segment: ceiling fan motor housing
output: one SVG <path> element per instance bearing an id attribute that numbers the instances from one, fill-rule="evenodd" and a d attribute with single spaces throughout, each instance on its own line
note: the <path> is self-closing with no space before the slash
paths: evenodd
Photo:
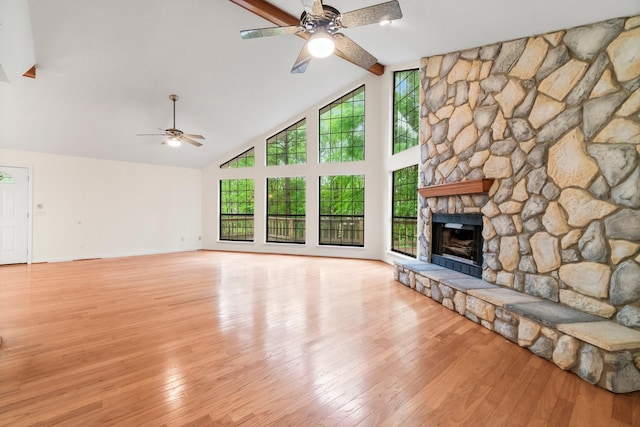
<path id="1" fill-rule="evenodd" d="M 165 132 L 168 137 L 173 137 L 180 138 L 183 134 L 184 133 L 180 130 L 173 128 L 168 128 L 170 129 L 166 129 Z"/>
<path id="2" fill-rule="evenodd" d="M 323 16 L 315 16 L 306 12 L 303 12 L 300 19 L 300 24 L 308 34 L 313 34 L 319 30 L 323 30 L 330 34 L 333 34 L 342 28 L 339 21 L 340 16 L 340 12 L 332 6 L 323 5 L 323 9 L 324 13 Z"/>

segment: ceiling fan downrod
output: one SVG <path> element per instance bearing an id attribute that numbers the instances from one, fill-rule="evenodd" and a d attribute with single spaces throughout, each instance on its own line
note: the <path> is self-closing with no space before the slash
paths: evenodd
<path id="1" fill-rule="evenodd" d="M 169 97 L 170 99 L 173 103 L 173 128 L 174 130 L 176 126 L 175 124 L 176 120 L 175 119 L 175 114 L 176 108 L 175 104 L 176 102 L 179 98 L 179 96 L 175 94 L 171 94 Z"/>

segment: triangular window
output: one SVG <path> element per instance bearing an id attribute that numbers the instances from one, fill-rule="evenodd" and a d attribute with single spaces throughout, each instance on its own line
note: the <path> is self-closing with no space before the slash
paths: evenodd
<path id="1" fill-rule="evenodd" d="M 229 168 L 234 168 L 253 167 L 255 162 L 254 147 L 249 149 L 230 160 L 220 165 L 220 169 Z"/>
<path id="2" fill-rule="evenodd" d="M 14 179 L 12 176 L 5 172 L 0 171 L 0 183 L 7 184 L 12 184 L 14 183 Z"/>

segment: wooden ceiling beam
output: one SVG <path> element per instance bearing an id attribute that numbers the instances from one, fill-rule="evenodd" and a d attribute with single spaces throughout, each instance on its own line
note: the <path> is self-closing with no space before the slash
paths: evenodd
<path id="1" fill-rule="evenodd" d="M 233 3 L 257 15 L 278 26 L 288 26 L 299 25 L 300 19 L 288 13 L 274 5 L 264 0 L 229 0 Z M 384 64 L 376 63 L 367 70 L 377 76 L 384 74 Z M 353 63 L 341 52 L 336 49 L 335 54 L 343 59 Z M 304 34 L 299 35 L 299 36 L 306 39 L 308 35 Z"/>
<path id="2" fill-rule="evenodd" d="M 264 0 L 230 0 L 230 1 L 263 18 L 274 24 L 281 26 L 288 26 L 297 25 L 300 23 L 300 19 L 286 12 L 274 5 Z"/>
<path id="3" fill-rule="evenodd" d="M 36 79 L 36 66 L 34 65 L 27 71 L 22 75 L 25 77 Z"/>

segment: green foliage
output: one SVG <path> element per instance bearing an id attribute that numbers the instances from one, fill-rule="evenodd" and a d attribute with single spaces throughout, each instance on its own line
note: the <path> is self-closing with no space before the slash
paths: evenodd
<path id="1" fill-rule="evenodd" d="M 418 171 L 418 166 L 414 165 L 393 172 L 393 217 L 417 217 L 417 193 Z"/>
<path id="2" fill-rule="evenodd" d="M 220 210 L 221 214 L 241 214 L 245 215 L 254 213 L 254 183 L 253 179 L 229 179 L 220 181 Z"/>
<path id="3" fill-rule="evenodd" d="M 220 167 L 221 169 L 228 168 L 234 168 L 253 167 L 255 162 L 254 147 L 253 147 L 248 150 L 244 152 L 230 160 L 224 163 Z"/>
<path id="4" fill-rule="evenodd" d="M 365 132 L 365 87 L 361 87 L 337 100 L 320 110 L 319 125 L 320 163 L 359 161 L 364 160 Z"/>
<path id="5" fill-rule="evenodd" d="M 267 166 L 277 165 L 300 164 L 306 163 L 306 119 L 304 119 L 268 139 L 267 140 Z"/>
<path id="6" fill-rule="evenodd" d="M 415 255 L 417 246 L 417 211 L 418 207 L 417 196 L 418 170 L 418 165 L 413 165 L 393 172 L 392 230 L 392 250 L 409 255 Z"/>
<path id="7" fill-rule="evenodd" d="M 343 176 L 324 176 L 320 177 L 320 215 L 345 215 L 364 216 L 364 175 L 345 175 Z"/>
<path id="8" fill-rule="evenodd" d="M 419 131 L 419 69 L 402 71 L 394 73 L 394 96 L 393 119 L 393 153 L 395 154 L 414 146 L 418 145 Z"/>
<path id="9" fill-rule="evenodd" d="M 276 178 L 267 178 L 267 215 L 305 215 L 306 207 L 306 181 L 304 177 L 280 177 Z"/>

